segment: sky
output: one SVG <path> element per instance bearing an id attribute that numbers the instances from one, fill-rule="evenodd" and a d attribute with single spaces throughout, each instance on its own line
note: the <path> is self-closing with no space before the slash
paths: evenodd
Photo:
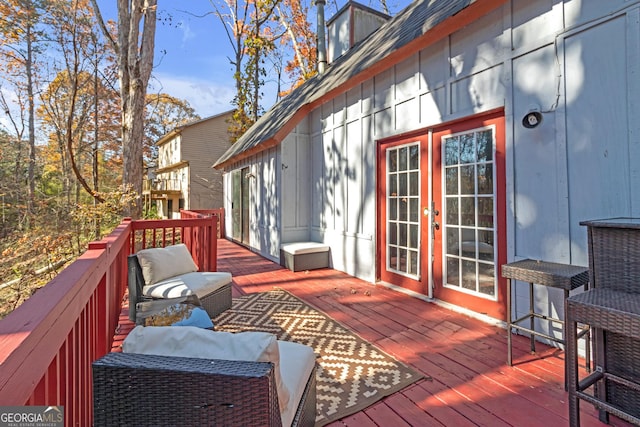
<path id="1" fill-rule="evenodd" d="M 160 20 L 157 25 L 156 32 L 154 67 L 148 93 L 162 92 L 178 98 L 187 100 L 199 116 L 203 118 L 218 114 L 233 109 L 232 101 L 235 94 L 235 83 L 233 79 L 233 68 L 228 59 L 234 56 L 229 39 L 218 17 L 211 13 L 213 9 L 209 0 L 159 0 L 158 5 L 158 16 Z M 262 104 L 266 111 L 276 102 L 275 82 L 266 82 Z M 112 0 L 97 0 L 105 19 L 116 19 L 116 2 Z M 326 19 L 330 19 L 336 10 L 344 5 L 345 0 L 327 2 Z M 386 2 L 393 14 L 411 2 L 409 0 L 392 0 Z M 360 0 L 360 3 L 380 10 L 374 0 Z M 311 7 L 309 12 L 314 14 L 310 20 L 315 28 L 315 7 Z"/>
<path id="2" fill-rule="evenodd" d="M 154 67 L 148 93 L 161 92 L 187 101 L 202 118 L 228 111 L 233 108 L 231 102 L 235 93 L 232 67 L 228 58 L 233 55 L 230 43 L 219 19 L 214 14 L 208 14 L 212 9 L 208 0 L 190 0 L 182 1 L 160 0 L 158 12 L 159 20 L 156 29 Z M 104 19 L 115 19 L 116 14 L 115 0 L 98 0 Z"/>

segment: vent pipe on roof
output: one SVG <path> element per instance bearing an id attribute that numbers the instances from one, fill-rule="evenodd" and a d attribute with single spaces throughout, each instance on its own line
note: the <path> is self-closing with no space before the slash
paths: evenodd
<path id="1" fill-rule="evenodd" d="M 325 26 L 324 9 L 325 4 L 326 4 L 325 0 L 316 0 L 317 12 L 317 47 L 318 73 L 322 75 L 325 71 L 327 63 L 326 56 Z"/>

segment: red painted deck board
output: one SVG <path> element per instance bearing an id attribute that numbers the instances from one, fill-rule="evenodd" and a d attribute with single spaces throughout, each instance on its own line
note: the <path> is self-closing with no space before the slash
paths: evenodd
<path id="1" fill-rule="evenodd" d="M 367 427 L 372 426 L 518 426 L 545 427 L 568 424 L 568 393 L 564 391 L 564 352 L 538 343 L 535 354 L 530 354 L 529 338 L 514 335 L 513 346 L 514 366 L 506 365 L 507 343 L 506 330 L 378 285 L 371 284 L 331 269 L 294 273 L 234 243 L 221 239 L 218 243 L 218 270 L 231 272 L 233 276 L 233 297 L 282 287 L 306 301 L 396 358 L 422 372 L 425 378 L 361 411 L 331 424 L 330 427 L 347 426 Z M 133 326 L 127 319 L 127 306 L 123 308 L 113 350 L 118 351 L 122 341 Z M 604 426 L 593 407 L 581 402 L 582 426 Z M 610 426 L 625 426 L 629 424 L 612 417 Z"/>

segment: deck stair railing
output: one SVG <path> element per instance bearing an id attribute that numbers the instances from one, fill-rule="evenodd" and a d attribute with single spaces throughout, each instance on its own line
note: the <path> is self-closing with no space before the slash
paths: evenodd
<path id="1" fill-rule="evenodd" d="M 88 426 L 93 424 L 91 363 L 111 350 L 127 286 L 127 256 L 142 248 L 164 246 L 182 242 L 187 244 L 200 270 L 215 271 L 217 263 L 217 240 L 218 218 L 215 214 L 202 217 L 176 220 L 124 220 L 104 239 L 89 244 L 86 252 L 10 314 L 0 321 L 0 406 L 63 406 L 66 426 Z"/>

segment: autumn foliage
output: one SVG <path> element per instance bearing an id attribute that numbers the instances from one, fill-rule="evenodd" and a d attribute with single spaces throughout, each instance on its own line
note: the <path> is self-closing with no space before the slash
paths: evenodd
<path id="1" fill-rule="evenodd" d="M 85 250 L 88 241 L 99 239 L 121 221 L 124 207 L 139 202 L 139 193 L 123 185 L 124 155 L 122 134 L 122 105 L 116 53 L 107 41 L 88 0 L 0 0 L 0 254 L 0 305 L 6 314 L 48 281 L 69 261 Z M 166 94 L 149 94 L 142 99 L 142 143 L 145 163 L 155 161 L 154 143 L 162 133 L 199 117 L 187 102 Z M 116 23 L 106 23 L 104 28 L 117 38 Z"/>
<path id="2" fill-rule="evenodd" d="M 235 0 L 211 0 L 214 11 L 227 32 L 227 37 L 235 55 L 229 60 L 234 69 L 234 77 L 236 84 L 236 95 L 233 102 L 236 109 L 229 127 L 232 140 L 237 140 L 263 113 L 263 89 L 266 79 L 270 77 L 277 81 L 278 98 L 287 94 L 293 89 L 316 74 L 316 39 L 308 19 L 309 5 L 305 6 L 300 0 L 247 0 L 243 2 Z M 283 81 L 286 74 L 290 79 L 289 85 Z M 283 85 L 288 87 L 282 90 Z"/>
<path id="3" fill-rule="evenodd" d="M 147 84 L 153 68 L 157 0 L 117 0 L 118 20 L 104 21 L 96 0 L 0 0 L 0 251 L 4 255 L 0 263 L 0 305 L 14 307 L 46 281 L 69 260 L 85 249 L 88 241 L 98 239 L 111 230 L 124 214 L 140 214 L 143 168 L 153 165 L 157 157 L 155 142 L 178 126 L 200 118 L 187 102 L 167 93 L 147 93 Z M 309 17 L 313 15 L 309 0 L 211 0 L 213 13 L 224 27 L 234 54 L 230 59 L 236 84 L 235 109 L 230 129 L 238 139 L 264 112 L 263 103 L 271 104 L 316 74 L 316 39 Z M 278 82 L 278 99 L 263 101 L 264 84 L 270 79 Z"/>

